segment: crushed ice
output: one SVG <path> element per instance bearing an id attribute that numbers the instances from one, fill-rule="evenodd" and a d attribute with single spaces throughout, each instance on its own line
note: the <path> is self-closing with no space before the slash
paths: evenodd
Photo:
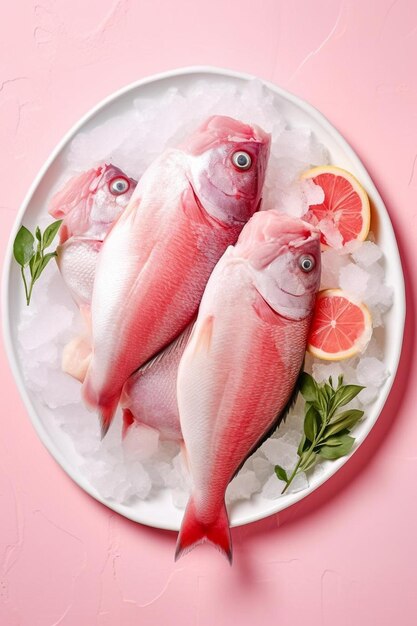
<path id="1" fill-rule="evenodd" d="M 118 502 L 129 503 L 139 499 L 152 498 L 160 489 L 170 489 L 173 505 L 183 509 L 187 503 L 190 481 L 178 443 L 160 440 L 157 431 L 135 424 L 121 443 L 121 416 L 117 415 L 106 438 L 101 443 L 97 417 L 83 406 L 80 397 L 80 385 L 60 370 L 62 347 L 82 328 L 79 315 L 54 265 L 50 264 L 35 291 L 31 307 L 23 311 L 19 324 L 20 355 L 28 388 L 53 412 L 53 418 L 70 438 L 79 458 L 82 473 L 102 497 Z M 296 216 L 303 216 L 311 205 L 323 201 L 323 190 L 311 181 L 300 181 L 300 173 L 313 166 L 328 163 L 328 153 L 308 127 L 290 127 L 268 91 L 257 81 L 251 81 L 239 93 L 234 86 L 201 81 L 187 91 L 169 89 L 164 96 L 156 100 L 144 97 L 136 99 L 129 111 L 75 137 L 68 153 L 66 170 L 51 191 L 51 195 L 73 173 L 84 170 L 104 161 L 114 163 L 132 177 L 139 178 L 150 162 L 166 147 L 175 145 L 207 116 L 216 113 L 234 116 L 244 121 L 257 123 L 272 134 L 271 156 L 265 184 L 264 209 L 274 207 Z M 366 407 L 377 398 L 380 389 L 389 374 L 383 363 L 383 316 L 392 304 L 392 289 L 384 283 L 384 264 L 382 251 L 372 240 L 343 247 L 339 235 L 330 224 L 321 224 L 334 248 L 322 253 L 322 288 L 341 287 L 364 301 L 370 309 L 374 326 L 374 335 L 364 355 L 339 363 L 324 363 L 306 356 L 306 368 L 319 381 L 344 373 L 345 381 L 367 385 L 355 401 L 357 406 Z M 296 464 L 298 443 L 303 429 L 303 404 L 300 398 L 284 423 L 247 461 L 227 489 L 227 502 L 246 500 L 257 494 L 268 499 L 279 498 L 284 485 L 274 474 L 274 465 L 279 464 L 290 472 Z M 308 477 L 302 473 L 293 481 L 289 493 L 308 488 Z M 322 466 L 318 464 L 313 473 L 320 473 Z"/>

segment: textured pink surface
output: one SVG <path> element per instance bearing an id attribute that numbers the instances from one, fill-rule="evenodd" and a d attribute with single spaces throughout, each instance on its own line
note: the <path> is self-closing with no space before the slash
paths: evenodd
<path id="1" fill-rule="evenodd" d="M 98 100 L 127 83 L 155 72 L 189 64 L 211 64 L 251 72 L 282 85 L 317 106 L 351 143 L 363 159 L 388 206 L 399 241 L 407 281 L 408 309 L 405 345 L 397 380 L 382 416 L 364 445 L 342 470 L 309 498 L 279 515 L 233 531 L 235 563 L 232 569 L 213 549 L 202 547 L 174 565 L 175 534 L 148 529 L 123 519 L 86 495 L 64 474 L 38 440 L 19 397 L 2 349 L 0 360 L 2 398 L 0 452 L 0 626 L 93 626 L 181 624 L 204 626 L 267 624 L 292 625 L 415 625 L 417 608 L 416 475 L 417 471 L 416 362 L 413 358 L 415 297 L 415 243 L 417 239 L 417 71 L 417 5 L 411 0 L 315 0 L 207 1 L 195 0 L 72 0 L 19 0 L 3 9 L 0 25 L 0 142 L 1 148 L 0 243 L 3 250 L 16 213 L 36 172 L 65 131 Z"/>

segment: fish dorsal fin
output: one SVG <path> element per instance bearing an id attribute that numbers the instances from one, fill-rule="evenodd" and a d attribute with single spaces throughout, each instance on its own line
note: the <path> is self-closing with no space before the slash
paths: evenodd
<path id="1" fill-rule="evenodd" d="M 187 344 L 193 328 L 195 322 L 191 322 L 181 334 L 177 336 L 177 338 L 143 365 L 134 372 L 137 373 L 143 373 L 157 365 L 162 362 L 172 354 L 177 351 L 183 352 Z"/>

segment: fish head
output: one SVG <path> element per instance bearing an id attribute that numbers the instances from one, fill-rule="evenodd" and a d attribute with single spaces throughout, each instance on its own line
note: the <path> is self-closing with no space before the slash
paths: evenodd
<path id="1" fill-rule="evenodd" d="M 270 150 L 270 136 L 257 126 L 245 124 L 232 118 L 224 116 L 211 116 L 184 145 L 184 150 L 191 155 L 190 164 L 190 181 L 201 206 L 214 218 L 224 223 L 245 223 L 259 207 Z"/>
<path id="2" fill-rule="evenodd" d="M 310 224 L 302 220 L 273 210 L 256 213 L 242 231 L 235 248 L 235 254 L 249 264 L 255 287 L 263 298 L 275 312 L 287 319 L 294 320 L 304 319 L 313 313 L 316 295 L 320 285 L 321 267 L 320 232 Z"/>
<path id="3" fill-rule="evenodd" d="M 52 197 L 49 208 L 49 213 L 57 219 L 63 220 L 60 231 L 60 243 L 65 242 L 70 236 L 86 236 L 102 241 L 115 221 L 126 207 L 132 195 L 137 183 L 116 166 L 105 164 L 76 175 L 69 179 L 60 191 Z"/>

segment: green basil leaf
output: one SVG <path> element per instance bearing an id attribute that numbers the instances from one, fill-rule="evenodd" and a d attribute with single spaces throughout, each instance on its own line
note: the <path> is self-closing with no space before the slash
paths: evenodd
<path id="1" fill-rule="evenodd" d="M 298 447 L 297 452 L 297 453 L 300 458 L 304 450 L 305 444 L 306 446 L 307 440 L 305 434 L 303 434 Z"/>
<path id="2" fill-rule="evenodd" d="M 43 236 L 43 249 L 49 247 L 52 243 L 61 225 L 63 220 L 57 220 L 49 225 L 45 230 Z"/>
<path id="3" fill-rule="evenodd" d="M 301 461 L 300 466 L 300 470 L 305 471 L 309 469 L 315 464 L 317 459 L 317 455 L 314 451 L 310 450 L 305 452 L 304 451 Z"/>
<path id="4" fill-rule="evenodd" d="M 310 402 L 314 402 L 318 397 L 318 388 L 317 384 L 312 376 L 305 372 L 304 371 L 300 377 L 300 392 L 306 401 Z"/>
<path id="5" fill-rule="evenodd" d="M 23 267 L 27 266 L 31 259 L 34 254 L 34 238 L 31 232 L 27 228 L 22 225 L 17 234 L 14 241 L 13 247 L 13 251 L 14 257 L 18 264 Z"/>
<path id="6" fill-rule="evenodd" d="M 336 418 L 332 419 L 330 425 L 325 429 L 324 434 L 324 438 L 331 436 L 344 430 L 353 428 L 359 421 L 363 417 L 364 411 L 356 409 L 352 409 L 343 412 L 336 416 Z"/>
<path id="7" fill-rule="evenodd" d="M 352 399 L 356 397 L 364 387 L 359 385 L 346 385 L 337 389 L 332 404 L 331 408 L 333 411 L 340 407 L 345 405 L 349 403 Z"/>
<path id="8" fill-rule="evenodd" d="M 57 256 L 55 252 L 51 252 L 53 253 L 48 253 L 43 257 L 42 262 L 40 268 L 39 275 L 41 274 L 51 259 Z"/>
<path id="9" fill-rule="evenodd" d="M 351 450 L 355 441 L 356 440 L 348 435 L 342 435 L 344 436 L 339 438 L 339 445 L 324 445 L 319 448 L 318 453 L 322 458 L 329 460 L 335 460 L 342 457 L 347 455 Z"/>
<path id="10" fill-rule="evenodd" d="M 278 478 L 279 479 L 287 483 L 288 481 L 287 473 L 286 473 L 285 469 L 278 465 L 276 465 L 274 469 L 276 474 Z"/>
<path id="11" fill-rule="evenodd" d="M 308 410 L 305 416 L 304 423 L 304 432 L 307 439 L 312 442 L 315 440 L 317 434 L 320 427 L 321 421 L 320 416 L 317 410 L 312 405 Z"/>
<path id="12" fill-rule="evenodd" d="M 38 272 L 42 259 L 41 254 L 37 252 L 36 251 L 32 257 L 29 264 L 30 272 L 32 280 L 36 280 L 36 279 Z"/>
<path id="13" fill-rule="evenodd" d="M 316 406 L 323 416 L 326 417 L 328 412 L 328 400 L 326 391 L 323 390 L 325 389 L 320 389 Z"/>
<path id="14" fill-rule="evenodd" d="M 333 397 L 334 393 L 334 388 L 333 390 L 332 386 L 327 383 L 325 383 L 323 387 L 323 391 L 326 395 L 327 399 L 329 400 Z M 328 380 L 331 380 L 331 376 L 330 379 Z"/>

